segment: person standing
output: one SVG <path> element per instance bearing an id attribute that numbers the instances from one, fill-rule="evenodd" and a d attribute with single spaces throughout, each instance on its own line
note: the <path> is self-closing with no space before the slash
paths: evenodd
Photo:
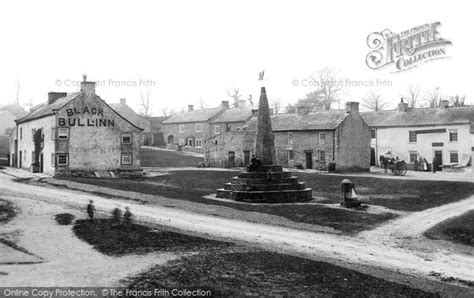
<path id="1" fill-rule="evenodd" d="M 436 157 L 433 157 L 432 164 L 432 172 L 435 173 L 436 173 L 437 167 L 438 167 L 438 163 Z"/>
<path id="2" fill-rule="evenodd" d="M 92 200 L 90 200 L 88 205 L 87 206 L 87 213 L 90 220 L 93 221 L 95 212 L 96 210 L 94 205 L 94 201 Z"/>

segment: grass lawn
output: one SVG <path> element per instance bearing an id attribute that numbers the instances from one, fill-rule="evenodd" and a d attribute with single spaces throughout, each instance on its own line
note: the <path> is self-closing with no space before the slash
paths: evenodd
<path id="1" fill-rule="evenodd" d="M 141 165 L 144 167 L 197 167 L 199 163 L 204 161 L 204 158 L 197 157 L 184 154 L 180 152 L 175 151 L 163 150 L 157 150 L 142 148 L 140 153 Z"/>
<path id="2" fill-rule="evenodd" d="M 281 254 L 256 250 L 238 251 L 233 250 L 210 253 L 203 253 L 168 262 L 163 266 L 157 266 L 146 272 L 133 278 L 128 289 L 135 290 L 172 289 L 193 289 L 210 290 L 213 296 L 261 296 L 303 297 L 310 296 L 365 297 L 381 296 L 386 297 L 435 297 L 439 295 L 411 288 L 407 286 L 391 282 L 337 266 L 329 264 Z"/>
<path id="3" fill-rule="evenodd" d="M 74 223 L 73 230 L 76 236 L 94 246 L 95 249 L 105 254 L 118 256 L 128 254 L 141 254 L 158 251 L 165 252 L 181 252 L 190 251 L 207 250 L 218 247 L 226 247 L 232 245 L 228 243 L 205 239 L 167 231 L 155 230 L 145 226 L 134 224 L 127 225 L 119 224 L 114 224 L 112 220 L 108 219 L 95 219 L 94 221 L 86 220 L 78 220 Z"/>
<path id="4" fill-rule="evenodd" d="M 225 206 L 244 211 L 265 213 L 283 217 L 293 221 L 332 227 L 346 233 L 355 233 L 375 227 L 381 223 L 396 217 L 393 213 L 374 214 L 363 212 L 356 212 L 344 209 L 338 209 L 316 205 L 264 205 L 236 204 L 229 202 L 204 199 L 203 196 L 212 194 L 239 172 L 221 171 L 194 171 L 172 171 L 167 175 L 150 178 L 116 179 L 68 178 L 73 181 L 116 189 L 161 196 L 182 200 L 186 200 L 206 204 Z M 351 177 L 350 179 L 355 183 L 357 192 L 367 198 L 369 204 L 384 206 L 395 210 L 418 211 L 463 199 L 474 193 L 474 184 L 465 182 L 420 181 L 402 180 L 362 177 Z M 305 181 L 309 187 L 313 187 L 313 195 L 325 198 L 322 203 L 338 203 L 340 199 L 340 182 L 346 177 L 342 176 L 304 173 L 297 173 L 301 181 Z"/>
<path id="5" fill-rule="evenodd" d="M 474 246 L 474 211 L 471 210 L 458 217 L 452 218 L 445 221 L 437 225 L 425 232 L 426 236 L 431 239 L 442 239 L 451 241 L 467 245 Z"/>
<path id="6" fill-rule="evenodd" d="M 16 216 L 16 214 L 14 206 L 10 201 L 8 201 L 0 199 L 0 223 L 5 223 L 12 219 L 12 218 Z"/>

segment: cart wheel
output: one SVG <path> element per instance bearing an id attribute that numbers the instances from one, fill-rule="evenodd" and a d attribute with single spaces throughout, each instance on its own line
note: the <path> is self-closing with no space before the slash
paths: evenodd
<path id="1" fill-rule="evenodd" d="M 402 175 L 402 176 L 406 174 L 407 172 L 407 167 L 408 166 L 404 165 L 400 167 L 400 175 Z"/>

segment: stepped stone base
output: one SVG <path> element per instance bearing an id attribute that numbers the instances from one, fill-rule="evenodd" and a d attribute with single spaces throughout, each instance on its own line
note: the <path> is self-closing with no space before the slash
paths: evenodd
<path id="1" fill-rule="evenodd" d="M 237 177 L 233 177 L 231 182 L 224 185 L 224 188 L 218 189 L 215 197 L 231 199 L 236 201 L 262 203 L 277 203 L 300 202 L 308 201 L 312 199 L 312 189 L 306 187 L 304 182 L 299 182 L 297 176 L 292 176 L 292 172 L 283 172 L 281 166 L 277 165 L 272 165 L 268 166 L 260 166 L 256 172 L 242 172 Z"/>

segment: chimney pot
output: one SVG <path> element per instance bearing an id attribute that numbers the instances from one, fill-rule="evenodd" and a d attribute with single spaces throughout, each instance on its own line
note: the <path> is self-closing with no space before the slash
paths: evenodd
<path id="1" fill-rule="evenodd" d="M 355 114 L 359 114 L 359 102 L 354 102 L 350 101 L 346 103 L 346 112 L 349 113 Z"/>
<path id="2" fill-rule="evenodd" d="M 48 105 L 49 105 L 55 102 L 58 99 L 67 96 L 67 93 L 63 92 L 48 92 Z"/>
<path id="3" fill-rule="evenodd" d="M 439 104 L 439 108 L 441 109 L 445 109 L 449 107 L 449 101 L 447 100 L 440 100 Z"/>
<path id="4" fill-rule="evenodd" d="M 406 112 L 408 109 L 408 103 L 403 102 L 403 98 L 400 103 L 398 105 L 398 111 L 401 112 Z"/>
<path id="5" fill-rule="evenodd" d="M 85 92 L 87 96 L 88 95 L 95 95 L 95 82 L 87 81 L 87 75 L 83 75 L 83 80 L 81 83 L 81 92 Z"/>
<path id="6" fill-rule="evenodd" d="M 229 101 L 222 101 L 222 107 L 228 109 L 229 107 Z"/>
<path id="7" fill-rule="evenodd" d="M 188 105 L 188 112 L 189 112 L 193 111 L 194 107 L 193 105 Z"/>

